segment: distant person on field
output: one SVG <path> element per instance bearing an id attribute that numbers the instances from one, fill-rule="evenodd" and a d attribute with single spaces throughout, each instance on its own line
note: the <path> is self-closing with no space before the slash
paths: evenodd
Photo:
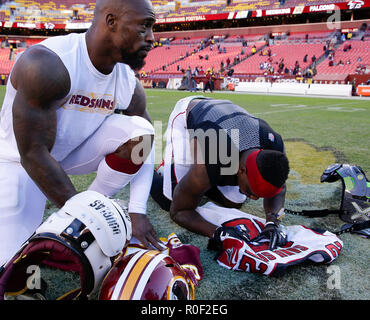
<path id="1" fill-rule="evenodd" d="M 213 93 L 214 87 L 214 75 L 212 71 L 211 70 L 207 70 L 206 75 L 206 82 L 203 89 L 203 92 L 205 92 L 209 89 L 211 93 Z"/>

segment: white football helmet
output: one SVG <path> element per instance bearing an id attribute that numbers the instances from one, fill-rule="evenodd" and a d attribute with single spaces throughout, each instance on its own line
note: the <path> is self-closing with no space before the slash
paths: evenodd
<path id="1" fill-rule="evenodd" d="M 132 231 L 130 218 L 127 211 L 116 202 L 95 191 L 84 191 L 69 199 L 61 209 L 54 213 L 43 222 L 36 231 L 20 250 L 4 267 L 0 275 L 0 300 L 7 293 L 23 291 L 26 286 L 27 276 L 26 271 L 29 265 L 45 265 L 63 270 L 78 272 L 80 276 L 81 288 L 70 295 L 64 295 L 63 299 L 87 298 L 96 291 L 107 273 L 112 266 L 114 258 L 118 256 L 131 238 Z"/>

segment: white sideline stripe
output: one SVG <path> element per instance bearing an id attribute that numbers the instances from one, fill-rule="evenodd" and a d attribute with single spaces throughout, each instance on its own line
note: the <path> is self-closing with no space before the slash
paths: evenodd
<path id="1" fill-rule="evenodd" d="M 301 111 L 315 109 L 320 109 L 328 106 L 314 106 L 316 107 L 299 108 L 292 108 L 280 110 L 269 111 L 256 113 L 253 113 L 253 115 L 262 115 L 267 114 L 280 113 L 296 111 Z"/>
<path id="2" fill-rule="evenodd" d="M 253 113 L 253 115 L 262 115 L 266 114 L 279 113 L 297 111 L 302 111 L 314 109 L 326 108 L 342 106 L 347 106 L 352 104 L 354 103 L 349 103 L 347 104 L 340 104 L 324 105 L 309 107 L 302 108 L 304 107 L 296 108 L 289 108 L 281 110 L 267 111 L 265 112 Z"/>
<path id="3" fill-rule="evenodd" d="M 122 286 L 133 266 L 136 262 L 146 251 L 145 250 L 137 252 L 133 257 L 132 257 L 118 280 L 114 290 L 112 296 L 111 300 L 118 300 Z"/>
<path id="4" fill-rule="evenodd" d="M 143 292 L 150 276 L 155 268 L 161 260 L 165 258 L 167 256 L 164 254 L 158 254 L 149 264 L 145 269 L 144 273 L 143 273 L 134 293 L 132 300 L 140 300 Z"/>

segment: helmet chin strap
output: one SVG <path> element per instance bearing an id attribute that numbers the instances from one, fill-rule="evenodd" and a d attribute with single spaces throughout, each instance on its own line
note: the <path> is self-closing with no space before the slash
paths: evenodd
<path id="1" fill-rule="evenodd" d="M 29 240 L 28 244 L 15 255 L 4 267 L 0 277 L 0 300 L 4 299 L 5 294 L 10 295 L 18 295 L 24 293 L 28 288 L 28 283 L 30 275 L 27 269 L 31 266 L 38 266 L 45 265 L 51 267 L 55 267 L 61 270 L 76 272 L 79 274 L 81 287 L 73 290 L 73 294 L 68 293 L 57 299 L 86 299 L 94 287 L 93 272 L 87 258 L 71 245 L 59 239 L 56 235 L 50 234 L 42 234 Z"/>
<path id="2" fill-rule="evenodd" d="M 370 228 L 370 220 L 366 221 L 349 224 L 346 224 L 342 226 L 341 230 L 333 232 L 334 234 L 339 235 L 345 233 L 359 233 L 368 238 L 370 238 L 370 230 L 365 230 Z M 323 217 L 332 214 L 342 214 L 345 212 L 342 210 L 331 210 L 327 209 L 317 210 L 308 210 L 296 211 L 284 208 L 284 213 L 289 214 L 303 216 L 311 218 Z"/>

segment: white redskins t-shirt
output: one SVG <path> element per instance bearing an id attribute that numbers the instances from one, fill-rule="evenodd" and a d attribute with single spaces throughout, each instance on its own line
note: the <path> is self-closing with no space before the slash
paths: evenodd
<path id="1" fill-rule="evenodd" d="M 135 74 L 127 64 L 117 63 L 111 73 L 107 75 L 103 74 L 96 69 L 89 58 L 85 37 L 86 33 L 79 34 L 73 33 L 68 35 L 53 37 L 43 41 L 38 45 L 43 45 L 57 54 L 64 64 L 69 74 L 71 82 L 71 87 L 63 105 L 57 111 L 57 130 L 56 139 L 50 155 L 59 162 L 66 158 L 71 152 L 85 141 L 89 136 L 93 134 L 102 123 L 106 117 L 113 113 L 115 109 L 126 109 L 129 105 L 136 86 Z M 0 162 L 20 161 L 20 156 L 18 151 L 13 129 L 12 112 L 12 107 L 16 92 L 11 83 L 11 75 L 10 75 L 0 116 Z"/>

